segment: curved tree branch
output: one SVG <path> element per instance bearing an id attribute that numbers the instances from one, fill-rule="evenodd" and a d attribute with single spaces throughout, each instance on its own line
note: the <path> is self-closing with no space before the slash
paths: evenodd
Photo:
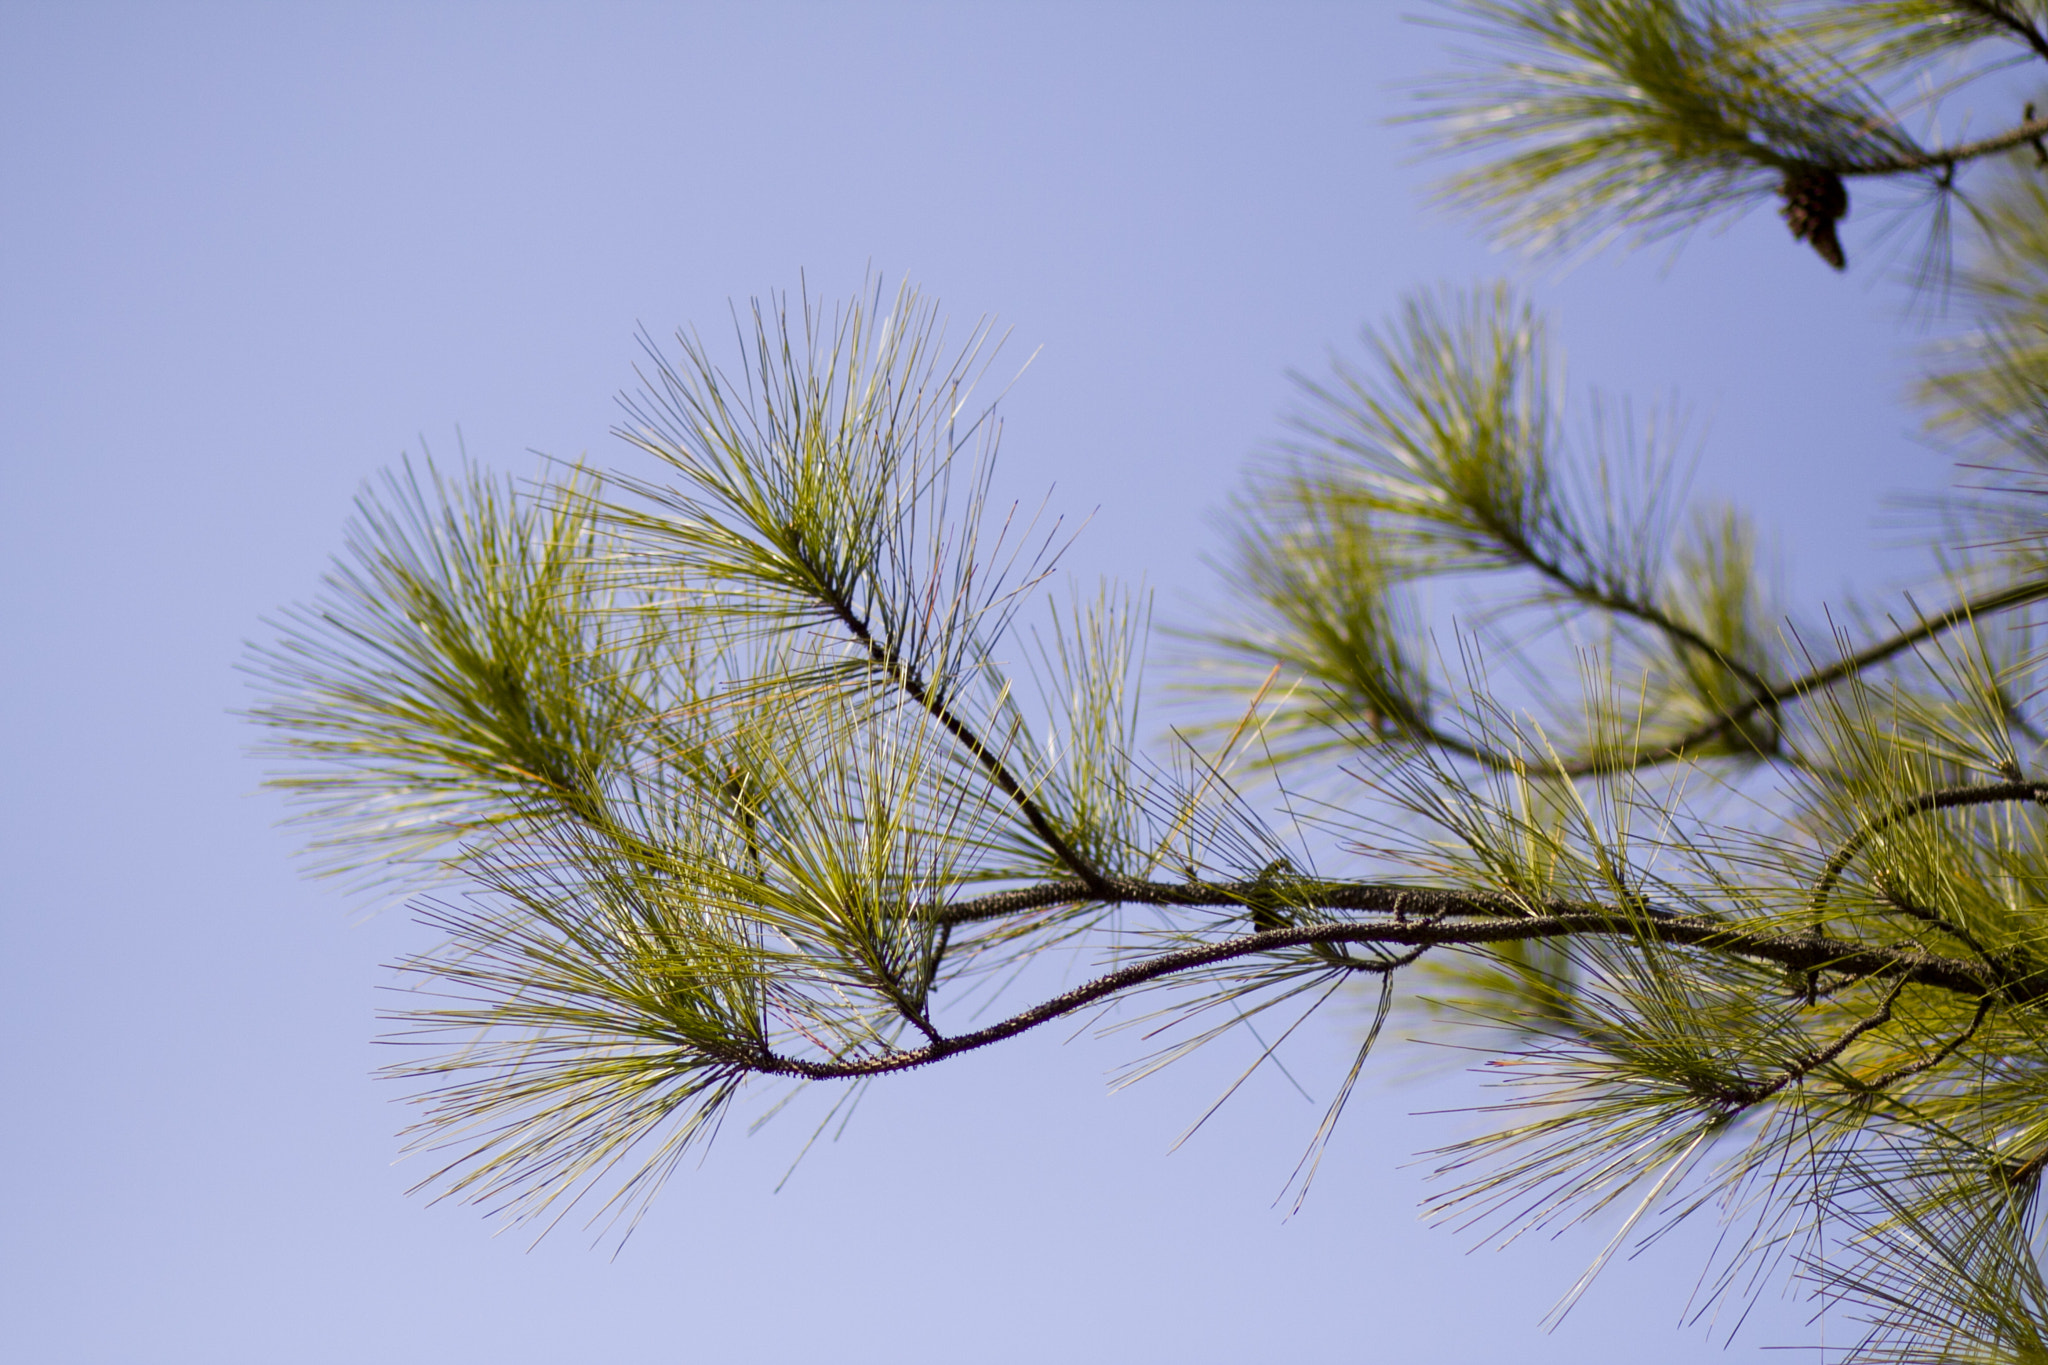
<path id="1" fill-rule="evenodd" d="M 1755 678 L 1751 697 L 1666 744 L 1635 753 L 1597 753 L 1559 766 L 1544 758 L 1498 751 L 1425 723 L 1406 727 L 1407 737 L 1499 772 L 1548 771 L 1573 779 L 1636 771 L 1694 757 L 1700 748 L 1725 738 L 1761 711 L 1772 710 L 1842 682 L 1977 617 L 2048 599 L 2048 579 L 2010 586 L 1962 602 L 1851 655 L 1781 683 Z M 1663 628 L 1662 622 L 1614 601 L 1595 603 Z M 1681 634 L 1675 637 L 1735 668 L 1710 646 Z M 1747 670 L 1737 670 L 1747 683 L 1752 678 Z"/>
<path id="2" fill-rule="evenodd" d="M 1753 1084 L 1724 1092 L 1717 1097 L 1732 1113 L 1749 1108 L 1773 1096 L 1818 1068 L 1834 1061 L 1863 1035 L 1891 1021 L 1894 1006 L 1906 983 L 1904 979 L 1895 977 L 1891 988 L 1877 1010 L 1848 1029 L 1835 1042 L 1824 1048 L 1815 1049 L 1784 1069 L 1770 1081 Z"/>
<path id="3" fill-rule="evenodd" d="M 1388 918 L 1280 928 L 1185 948 L 1119 969 L 983 1029 L 935 1041 L 924 1047 L 846 1061 L 815 1062 L 762 1051 L 746 1060 L 754 1071 L 813 1079 L 852 1078 L 915 1069 L 1016 1036 L 1136 987 L 1218 964 L 1299 947 L 1352 944 L 1384 948 L 1472 947 L 1541 939 L 1604 936 L 1712 951 L 1798 972 L 1839 971 L 1864 979 L 1925 986 L 1981 1000 L 1995 994 L 2027 1002 L 2048 995 L 2048 982 L 2002 982 L 1979 964 L 1910 948 L 1862 943 L 1815 931 L 1785 932 L 1746 928 L 1703 916 L 1553 902 L 1539 908 L 1512 897 L 1380 884 L 1296 883 L 1289 890 L 1315 892 L 1313 904 L 1384 910 Z M 1241 906 L 1253 883 L 1154 883 L 1116 880 L 1118 900 L 1167 905 Z M 1093 896 L 1079 882 L 1058 882 L 989 897 L 957 907 L 981 918 L 993 917 L 998 897 L 1009 912 Z M 1434 906 L 1442 917 L 1409 921 L 1405 912 Z"/>
<path id="4" fill-rule="evenodd" d="M 1995 1005 L 1995 997 L 1987 996 L 1980 1001 L 1969 1025 L 1960 1033 L 1929 1055 L 1916 1062 L 1904 1064 L 1871 1080 L 1853 1082 L 1851 1087 L 1861 1092 L 1878 1093 L 1901 1081 L 1923 1073 L 1941 1064 L 1972 1039 L 1979 1030 Z"/>
<path id="5" fill-rule="evenodd" d="M 1900 803 L 1871 820 L 1849 838 L 1827 863 L 1813 893 L 1811 907 L 1816 910 L 1822 908 L 1841 875 L 1862 848 L 1885 830 L 1919 815 L 1941 810 L 1981 805 L 2025 801 L 2048 805 L 2048 782 L 2010 781 L 1980 786 L 1952 788 L 1924 794 Z"/>
<path id="6" fill-rule="evenodd" d="M 1702 746 L 1720 739 L 1760 711 L 1827 688 L 1889 660 L 1912 647 L 1984 615 L 2048 599 L 2048 578 L 2014 585 L 1960 602 L 1944 611 L 1846 657 L 1782 683 L 1769 685 L 1761 692 L 1666 745 L 1636 756 L 1598 755 L 1566 766 L 1565 776 L 1579 777 L 1642 769 L 1685 758 Z"/>
<path id="7" fill-rule="evenodd" d="M 1961 943 L 1994 970 L 2003 970 L 1995 956 L 1964 928 L 1951 922 L 1937 912 L 1914 902 L 1895 888 L 1881 881 L 1876 885 L 1887 905 L 1906 915 L 1942 932 Z"/>

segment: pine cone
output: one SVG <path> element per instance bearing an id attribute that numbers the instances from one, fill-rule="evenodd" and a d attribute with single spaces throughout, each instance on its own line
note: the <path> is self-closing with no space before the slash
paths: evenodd
<path id="1" fill-rule="evenodd" d="M 1810 242 L 1822 259 L 1839 271 L 1845 268 L 1845 257 L 1835 230 L 1836 221 L 1848 215 L 1849 201 L 1846 189 L 1837 173 L 1823 168 L 1808 166 L 1786 171 L 1778 193 L 1784 201 L 1781 213 L 1796 239 Z"/>

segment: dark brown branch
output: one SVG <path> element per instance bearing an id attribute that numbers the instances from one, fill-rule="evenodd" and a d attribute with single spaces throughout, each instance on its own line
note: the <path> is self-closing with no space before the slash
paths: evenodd
<path id="1" fill-rule="evenodd" d="M 1326 944 L 1313 945 L 1323 960 L 1348 971 L 1359 971 L 1382 976 L 1387 976 L 1417 961 L 1435 945 L 1431 944 L 1420 945 L 1396 956 L 1384 956 L 1368 959 L 1355 958 L 1337 946 Z"/>
<path id="2" fill-rule="evenodd" d="M 887 993 L 898 1013 L 915 1027 L 934 1045 L 944 1041 L 924 1010 L 913 1006 L 901 992 L 893 990 Z"/>
<path id="3" fill-rule="evenodd" d="M 1864 825 L 1829 859 L 1815 888 L 1811 903 L 1813 909 L 1820 910 L 1846 867 L 1869 841 L 1891 827 L 1920 815 L 1940 810 L 2021 801 L 2048 803 L 2048 782 L 2012 781 L 1973 787 L 1952 788 L 1924 794 L 1900 803 Z"/>
<path id="4" fill-rule="evenodd" d="M 1585 910 L 1597 907 L 1561 902 L 1548 905 L 1501 893 L 1456 891 L 1409 885 L 1282 878 L 1221 882 L 1157 882 L 1111 876 L 1095 886 L 1076 879 L 1050 881 L 960 901 L 932 912 L 932 917 L 945 924 L 960 924 L 1008 917 L 1035 909 L 1092 901 L 1179 907 L 1251 907 L 1263 901 L 1307 909 L 1346 912 L 1373 912 L 1426 919 L 1457 915 L 1528 918 L 1563 909 Z M 1685 918 L 1646 904 L 1638 912 L 1656 918 Z"/>
<path id="5" fill-rule="evenodd" d="M 1346 888 L 1345 900 L 1372 900 L 1391 913 L 1395 898 L 1410 906 L 1417 895 L 1439 902 L 1463 902 L 1466 918 L 1443 921 L 1390 919 L 1290 927 L 1192 946 L 1114 971 L 991 1026 L 918 1048 L 850 1061 L 814 1062 L 762 1052 L 747 1061 L 756 1071 L 814 1079 L 852 1078 L 913 1069 L 1008 1039 L 1134 988 L 1220 963 L 1322 944 L 1358 944 L 1382 948 L 1469 947 L 1537 939 L 1606 936 L 1698 948 L 1800 971 L 1839 971 L 1868 979 L 1920 985 L 1981 999 L 2002 989 L 1978 964 L 1929 954 L 1918 949 L 1863 944 L 1813 931 L 1787 933 L 1748 929 L 1701 916 L 1632 913 L 1601 907 L 1556 906 L 1511 918 L 1501 912 L 1508 899 L 1413 888 L 1358 884 Z M 1156 891 L 1162 904 L 1241 904 L 1243 885 L 1208 884 L 1209 899 L 1200 899 L 1202 884 L 1119 883 L 1133 891 Z M 2048 993 L 2046 984 L 2039 989 L 2003 988 L 2007 994 L 2026 1001 Z M 1229 885 L 1234 894 L 1217 896 Z"/>
<path id="6" fill-rule="evenodd" d="M 1827 1048 L 1813 1050 L 1768 1082 L 1726 1091 L 1716 1097 L 1733 1111 L 1749 1108 L 1776 1094 L 1818 1068 L 1834 1061 L 1861 1036 L 1891 1021 L 1894 1005 L 1906 982 L 1894 977 L 1893 985 L 1877 1011 L 1858 1022 Z"/>
<path id="7" fill-rule="evenodd" d="M 1665 745 L 1635 754 L 1597 754 L 1556 767 L 1545 760 L 1497 751 L 1430 726 L 1412 726 L 1414 738 L 1499 772 L 1550 770 L 1571 779 L 1650 768 L 1685 758 L 1705 745 L 1722 740 L 1760 711 L 1771 710 L 1841 682 L 1982 614 L 1997 612 L 2048 598 L 2048 579 L 2009 587 L 1958 604 L 1884 640 L 1826 666 L 1776 685 L 1757 678 L 1750 698 Z M 1613 610 L 1625 610 L 1616 604 L 1588 598 Z M 1708 645 L 1695 646 L 1728 663 Z"/>
<path id="8" fill-rule="evenodd" d="M 1477 743 L 1420 720 L 1399 724 L 1399 732 L 1385 736 L 1390 742 L 1405 741 L 1439 749 L 1499 772 L 1549 773 L 1573 779 L 1641 770 L 1689 758 L 1704 746 L 1722 741 L 1760 711 L 1772 710 L 1835 685 L 1977 617 L 2048 598 L 2048 578 L 2001 589 L 1965 601 L 1851 655 L 1781 683 L 1772 684 L 1759 679 L 1750 697 L 1666 744 L 1635 753 L 1597 753 L 1559 766 L 1548 758 L 1505 752 Z M 1698 647 L 1720 659 L 1719 654 L 1702 643 Z"/>
<path id="9" fill-rule="evenodd" d="M 1515 756 L 1470 741 L 1444 731 L 1433 725 L 1415 728 L 1414 734 L 1431 746 L 1470 760 L 1496 772 L 1517 772 L 1544 765 L 1526 763 Z"/>
<path id="10" fill-rule="evenodd" d="M 1915 903 L 1893 887 L 1880 881 L 1877 887 L 1887 905 L 1948 935 L 1968 948 L 1983 962 L 1987 970 L 2003 989 L 2018 981 L 2030 979 L 2040 974 L 2038 960 L 2024 947 L 2016 946 L 1995 952 L 1985 946 L 1970 932 L 1931 909 Z"/>
<path id="11" fill-rule="evenodd" d="M 2048 598 L 2048 578 L 2011 585 L 1956 604 L 1942 613 L 1924 618 L 1915 626 L 1773 690 L 1780 700 L 1830 685 L 1887 660 L 1913 646 L 1981 616 Z"/>
<path id="12" fill-rule="evenodd" d="M 1631 617 L 1660 631 L 1673 641 L 1697 651 L 1733 673 L 1755 696 L 1768 697 L 1772 690 L 1767 680 L 1753 669 L 1727 654 L 1696 631 L 1652 605 L 1602 590 L 1588 590 L 1587 600 L 1602 609 Z M 1760 704 L 1767 707 L 1772 703 L 1766 701 Z"/>

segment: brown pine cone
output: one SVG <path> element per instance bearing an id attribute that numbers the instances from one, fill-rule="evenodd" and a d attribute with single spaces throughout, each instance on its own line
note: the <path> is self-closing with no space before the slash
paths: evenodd
<path id="1" fill-rule="evenodd" d="M 1779 190 L 1783 203 L 1781 214 L 1796 239 L 1810 242 L 1822 259 L 1839 271 L 1845 268 L 1846 260 L 1835 229 L 1835 223 L 1849 213 L 1849 198 L 1841 178 L 1834 172 L 1821 167 L 1805 166 L 1786 171 Z"/>

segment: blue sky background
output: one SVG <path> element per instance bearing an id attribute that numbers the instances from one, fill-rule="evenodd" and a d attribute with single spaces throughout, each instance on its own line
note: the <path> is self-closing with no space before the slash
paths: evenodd
<path id="1" fill-rule="evenodd" d="M 1949 467 L 1911 435 L 1902 287 L 1862 259 L 1869 224 L 1850 219 L 1851 275 L 1835 277 L 1765 213 L 1687 246 L 1540 272 L 1427 206 L 1403 86 L 1442 64 L 1445 34 L 1402 21 L 1408 3 L 1208 5 L 118 5 L 0 4 L 0 866 L 0 1169 L 0 1357 L 39 1362 L 1037 1361 L 1724 1360 L 1810 1337 L 1801 1306 L 1767 1300 L 1730 1353 L 1678 1324 L 1708 1229 L 1614 1268 L 1556 1334 L 1536 1323 L 1601 1245 L 1599 1229 L 1498 1253 L 1416 1219 L 1426 1173 L 1410 1154 L 1469 1130 L 1469 1119 L 1409 1117 L 1484 1099 L 1464 1076 L 1395 1084 L 1410 1066 L 1390 1054 L 1355 1101 L 1307 1210 L 1289 1221 L 1271 1204 L 1320 1114 L 1276 1078 L 1251 1085 L 1188 1147 L 1166 1148 L 1250 1056 L 1222 1052 L 1111 1098 L 1103 1082 L 1134 1042 L 1041 1036 L 876 1088 L 846 1134 L 773 1192 L 809 1124 L 728 1133 L 700 1168 L 683 1171 L 617 1260 L 571 1230 L 531 1252 L 468 1209 L 407 1198 L 394 1088 L 373 1078 L 383 966 L 421 938 L 406 916 L 302 879 L 247 745 L 237 661 L 264 614 L 313 591 L 359 484 L 422 443 L 525 472 L 535 451 L 613 461 L 614 395 L 633 384 L 636 328 L 722 327 L 729 299 L 798 285 L 834 298 L 874 273 L 918 280 L 963 324 L 994 312 L 1038 358 L 1006 404 L 1004 490 L 1095 518 L 1068 563 L 1155 585 L 1164 619 L 1198 622 L 1217 587 L 1201 557 L 1244 460 L 1280 435 L 1290 367 L 1311 370 L 1415 286 L 1509 276 L 1554 312 L 1577 377 L 1650 399 L 1681 391 L 1709 429 L 1701 488 L 1754 505 L 1806 605 L 1854 580 L 1908 573 L 1882 498 L 1945 483 Z M 1356 1019 L 1333 1019 L 1296 1054 L 1295 1072 L 1324 1099 Z"/>

